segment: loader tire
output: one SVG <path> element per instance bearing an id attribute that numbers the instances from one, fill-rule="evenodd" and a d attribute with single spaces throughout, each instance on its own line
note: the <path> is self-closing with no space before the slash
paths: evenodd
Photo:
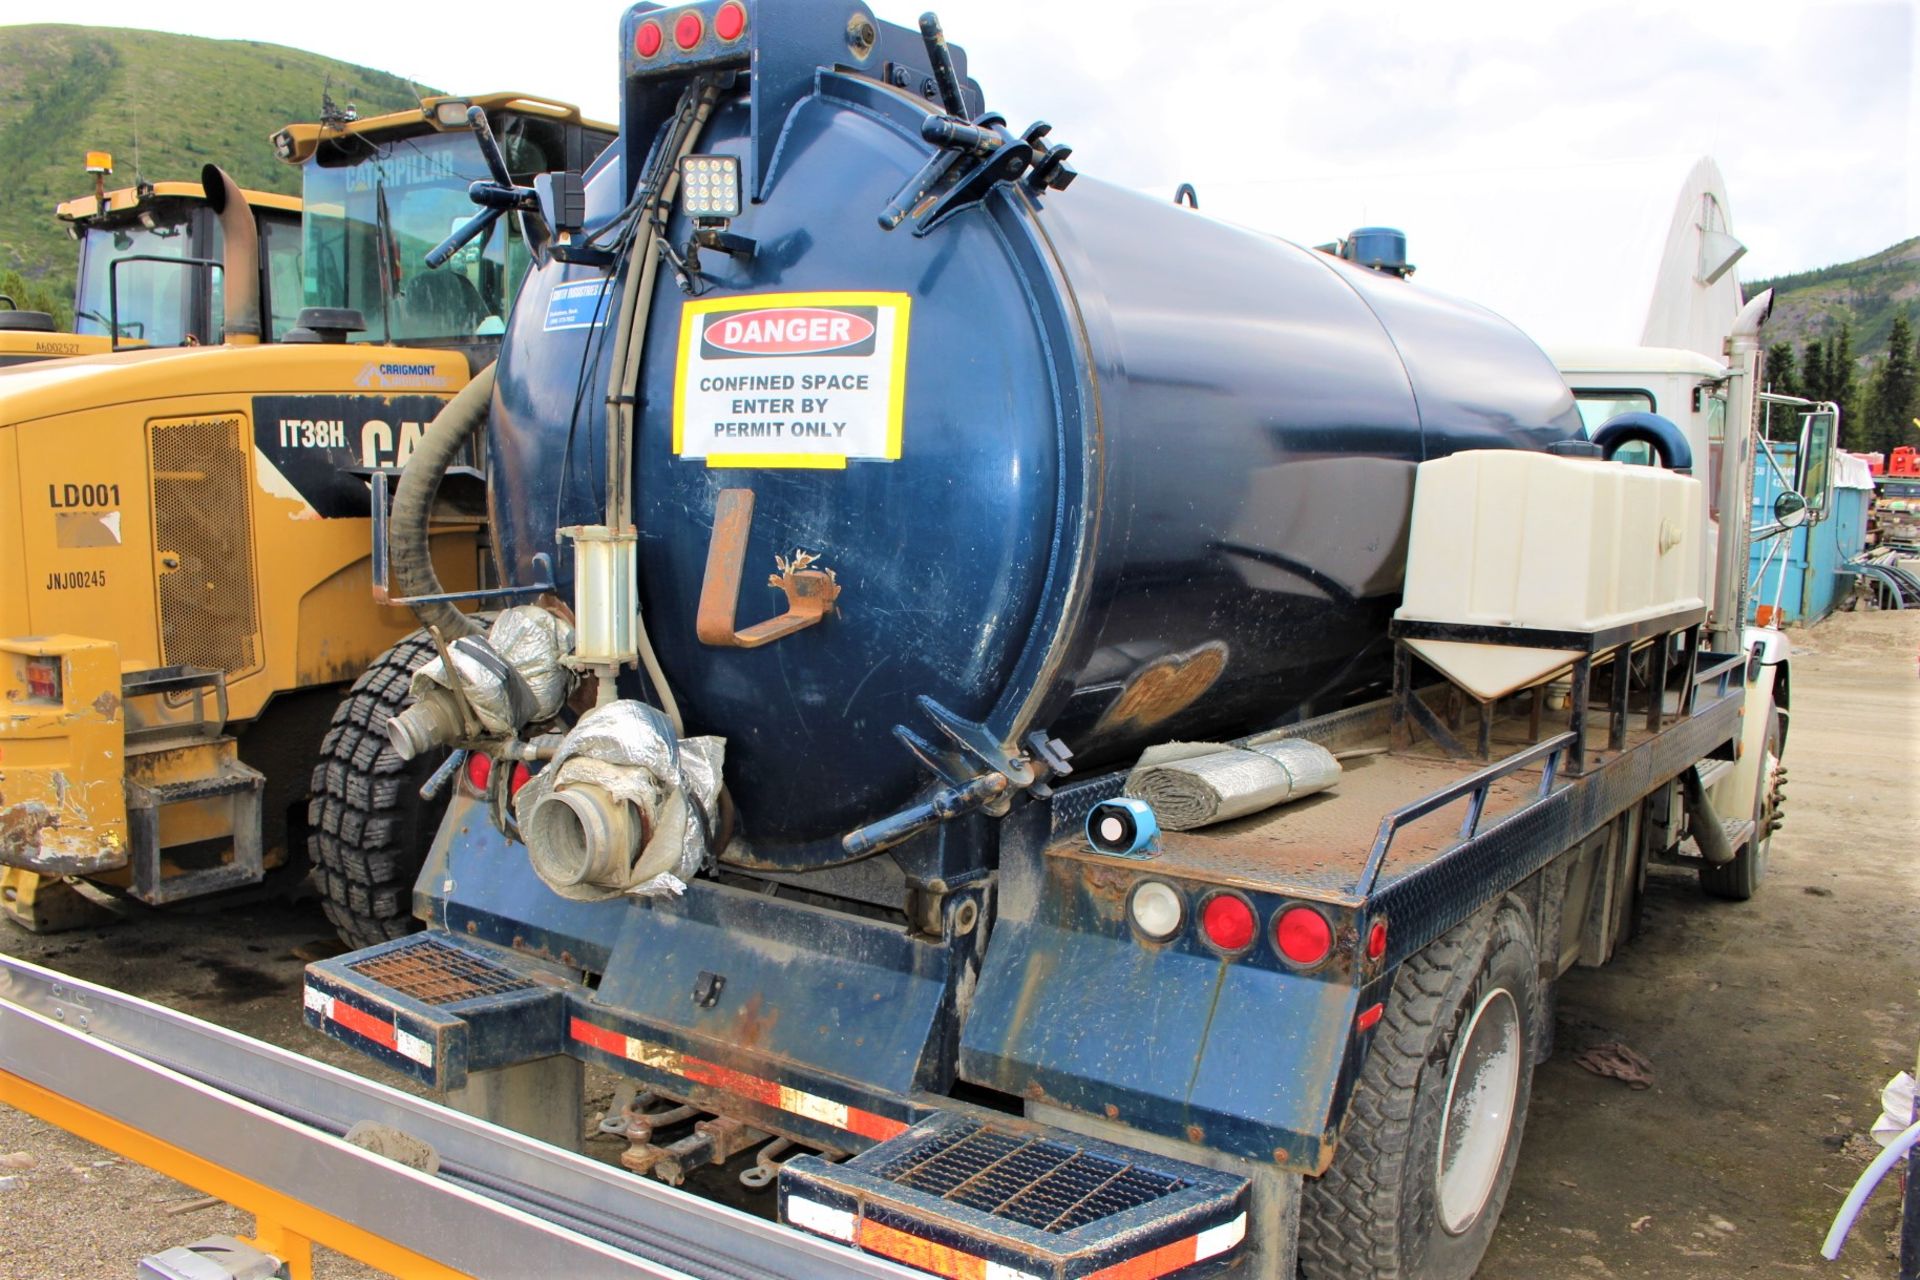
<path id="1" fill-rule="evenodd" d="M 1520 911 L 1503 908 L 1464 922 L 1405 962 L 1395 978 L 1370 1054 L 1357 1082 L 1336 1154 L 1325 1175 L 1306 1179 L 1300 1229 L 1300 1274 L 1308 1280 L 1465 1280 L 1474 1273 L 1492 1237 L 1517 1161 L 1544 1012 L 1532 931 Z"/>
<path id="2" fill-rule="evenodd" d="M 447 757 L 444 749 L 426 752 L 411 761 L 401 761 L 387 739 L 387 721 L 406 704 L 413 671 L 436 655 L 432 640 L 420 630 L 391 647 L 357 679 L 334 713 L 311 779 L 309 855 L 327 916 L 349 948 L 360 948 L 403 936 L 420 928 L 411 911 L 412 888 L 446 805 L 445 791 L 434 802 L 421 799 L 419 789 Z"/>

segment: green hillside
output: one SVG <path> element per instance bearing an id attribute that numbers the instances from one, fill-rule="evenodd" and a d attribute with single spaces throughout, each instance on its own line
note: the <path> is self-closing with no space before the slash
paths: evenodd
<path id="1" fill-rule="evenodd" d="M 1856 261 L 1742 284 L 1749 297 L 1768 287 L 1775 291 L 1775 303 L 1762 337 L 1769 347 L 1768 378 L 1775 390 L 1839 403 L 1842 411 L 1841 442 L 1848 448 L 1884 451 L 1900 444 L 1920 443 L 1914 420 L 1920 413 L 1920 355 L 1914 334 L 1920 327 L 1920 238 L 1913 238 Z"/>
<path id="2" fill-rule="evenodd" d="M 1853 262 L 1744 284 L 1749 297 L 1768 286 L 1776 291 L 1775 307 L 1767 326 L 1768 342 L 1790 342 L 1797 350 L 1810 340 L 1823 339 L 1837 333 L 1843 322 L 1852 325 L 1853 349 L 1864 361 L 1885 350 L 1894 316 L 1905 315 L 1911 322 L 1920 310 L 1920 236 Z"/>
<path id="3" fill-rule="evenodd" d="M 328 84 L 334 100 L 368 115 L 414 106 L 420 94 L 400 77 L 281 46 L 123 29 L 52 24 L 0 27 L 0 273 L 17 270 L 29 285 L 44 285 L 62 305 L 71 299 L 76 250 L 52 211 L 59 201 L 91 192 L 83 156 L 89 149 L 108 149 L 116 160 L 110 188 L 133 184 L 137 141 L 139 171 L 148 181 L 197 180 L 203 164 L 220 162 L 243 186 L 297 194 L 299 171 L 273 157 L 267 137 L 286 122 L 316 119 Z"/>

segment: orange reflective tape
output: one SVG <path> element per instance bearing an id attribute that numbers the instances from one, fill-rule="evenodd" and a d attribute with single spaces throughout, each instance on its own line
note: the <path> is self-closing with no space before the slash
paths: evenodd
<path id="1" fill-rule="evenodd" d="M 329 1012 L 335 1022 L 390 1050 L 396 1048 L 396 1035 L 394 1025 L 356 1008 L 336 997 L 332 1000 Z"/>
<path id="2" fill-rule="evenodd" d="M 863 1218 L 859 1225 L 857 1242 L 860 1248 L 953 1280 L 985 1280 L 987 1264 L 983 1259 Z"/>
<path id="3" fill-rule="evenodd" d="M 695 1058 L 687 1057 L 683 1060 L 685 1077 L 693 1081 L 730 1092 L 756 1102 L 779 1109 L 781 1105 L 780 1087 L 776 1083 Z"/>
<path id="4" fill-rule="evenodd" d="M 745 1099 L 877 1141 L 884 1141 L 907 1130 L 907 1123 L 781 1085 L 777 1083 L 596 1026 L 577 1017 L 570 1019 L 570 1037 L 609 1054 L 638 1061 L 695 1083 L 729 1092 Z M 678 1070 L 670 1070 L 660 1061 L 671 1057 Z M 829 1113 L 844 1113 L 845 1123 L 829 1117 Z"/>
<path id="5" fill-rule="evenodd" d="M 1162 1246 L 1092 1273 L 1087 1280 L 1155 1280 L 1176 1270 L 1193 1264 L 1196 1260 L 1198 1236 L 1194 1236 Z"/>
<path id="6" fill-rule="evenodd" d="M 884 1141 L 906 1131 L 909 1126 L 904 1122 L 852 1107 L 847 1107 L 848 1121 L 846 1129 L 854 1134 L 877 1141 Z"/>
<path id="7" fill-rule="evenodd" d="M 570 1023 L 570 1034 L 572 1038 L 599 1050 L 623 1058 L 627 1056 L 627 1036 L 599 1027 L 575 1016 Z"/>

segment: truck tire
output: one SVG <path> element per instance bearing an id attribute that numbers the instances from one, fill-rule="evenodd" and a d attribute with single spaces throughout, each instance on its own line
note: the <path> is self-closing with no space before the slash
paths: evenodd
<path id="1" fill-rule="evenodd" d="M 1783 736 L 1778 706 L 1770 706 L 1760 794 L 1757 798 L 1753 836 L 1736 853 L 1732 861 L 1722 864 L 1703 863 L 1699 869 L 1700 885 L 1707 895 L 1725 900 L 1746 901 L 1755 895 L 1766 873 L 1773 830 L 1779 825 L 1785 785 L 1780 768 Z"/>
<path id="2" fill-rule="evenodd" d="M 1397 974 L 1369 1056 L 1358 1080 L 1335 1158 L 1324 1176 L 1306 1179 L 1300 1239 L 1301 1274 L 1309 1280 L 1465 1280 L 1475 1272 L 1497 1224 L 1518 1155 L 1543 1017 L 1535 942 L 1523 913 L 1505 907 L 1463 923 L 1404 963 Z"/>
<path id="3" fill-rule="evenodd" d="M 405 705 L 413 671 L 436 655 L 431 638 L 419 630 L 387 650 L 355 682 L 334 713 L 313 772 L 309 810 L 309 855 L 327 916 L 349 948 L 359 948 L 406 935 L 420 927 L 411 912 L 411 890 L 446 805 L 445 793 L 432 802 L 421 799 L 419 789 L 445 759 L 445 750 L 429 751 L 411 761 L 401 761 L 387 741 L 387 720 Z"/>

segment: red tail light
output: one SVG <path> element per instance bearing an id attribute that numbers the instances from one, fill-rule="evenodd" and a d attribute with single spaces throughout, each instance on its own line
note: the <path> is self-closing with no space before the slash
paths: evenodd
<path id="1" fill-rule="evenodd" d="M 682 14 L 674 24 L 674 38 L 677 45 L 684 50 L 690 50 L 700 43 L 704 30 L 704 25 L 701 17 L 697 12 L 689 11 Z"/>
<path id="2" fill-rule="evenodd" d="M 641 24 L 635 34 L 635 51 L 642 57 L 651 58 L 660 52 L 664 39 L 661 27 L 655 22 L 649 21 Z"/>
<path id="3" fill-rule="evenodd" d="M 508 787 L 510 798 L 517 797 L 518 793 L 532 776 L 532 772 L 528 765 L 523 762 L 516 762 L 510 775 Z"/>
<path id="4" fill-rule="evenodd" d="M 1332 947 L 1332 929 L 1326 918 L 1311 908 L 1297 905 L 1285 910 L 1277 917 L 1274 928 L 1276 946 L 1282 956 L 1294 964 L 1305 967 L 1319 964 L 1330 954 Z"/>
<path id="5" fill-rule="evenodd" d="M 740 5 L 729 0 L 718 9 L 714 18 L 714 32 L 719 39 L 730 42 L 739 38 L 746 24 L 746 12 Z"/>
<path id="6" fill-rule="evenodd" d="M 1370 960 L 1379 960 L 1385 955 L 1387 940 L 1387 926 L 1384 920 L 1375 920 L 1370 927 L 1367 939 L 1366 954 Z"/>
<path id="7" fill-rule="evenodd" d="M 1224 893 L 1210 898 L 1201 910 L 1201 923 L 1203 932 L 1211 945 L 1224 952 L 1237 952 L 1245 949 L 1255 937 L 1257 926 L 1252 908 L 1243 899 Z"/>
<path id="8" fill-rule="evenodd" d="M 475 792 L 484 795 L 488 789 L 491 777 L 492 761 L 490 757 L 480 752 L 470 751 L 465 764 L 465 773 L 468 784 Z"/>

